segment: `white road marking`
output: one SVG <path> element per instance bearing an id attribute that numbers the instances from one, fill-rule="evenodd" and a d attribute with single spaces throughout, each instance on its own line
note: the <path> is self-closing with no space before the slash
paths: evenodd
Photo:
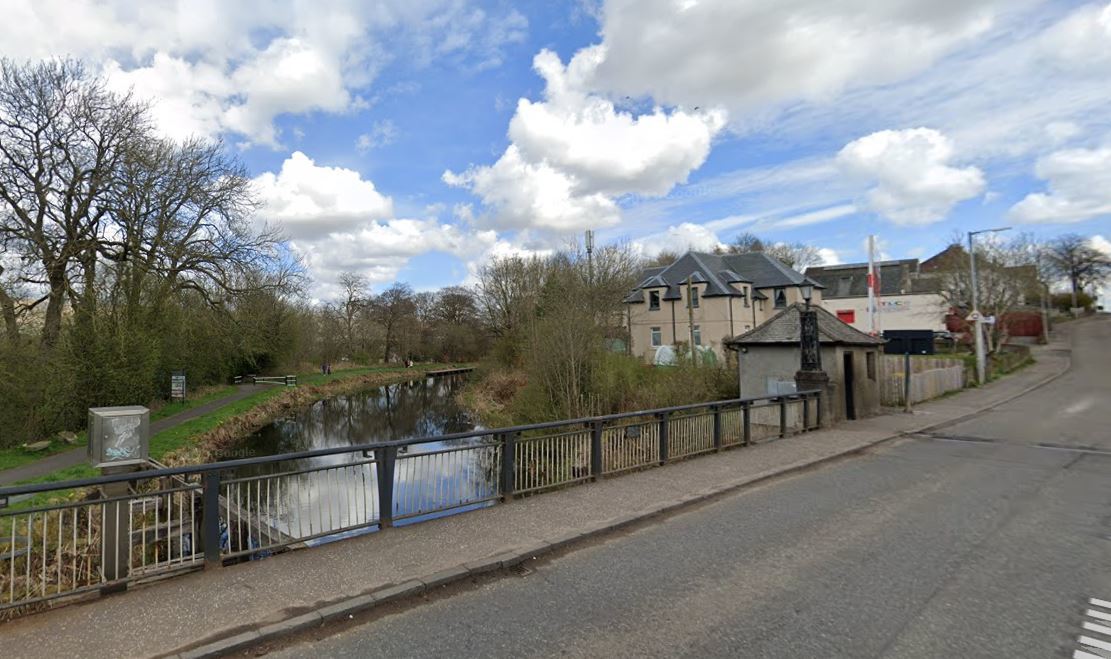
<path id="1" fill-rule="evenodd" d="M 1092 609 L 1088 609 L 1086 612 L 1087 616 L 1101 620 L 1107 621 L 1111 622 L 1111 614 L 1096 610 Z"/>
<path id="2" fill-rule="evenodd" d="M 1111 642 L 1102 641 L 1088 636 L 1081 635 L 1078 641 L 1082 644 L 1091 647 L 1111 651 Z"/>
<path id="3" fill-rule="evenodd" d="M 1073 659 L 1108 659 L 1111 655 L 1111 641 L 1081 634 L 1076 642 L 1081 646 L 1072 653 Z M 1083 630 L 1111 639 L 1111 626 L 1085 620 L 1081 623 Z M 1090 608 L 1085 610 L 1085 616 L 1095 620 L 1111 622 L 1111 613 Z M 1111 610 L 1111 601 L 1094 598 L 1089 598 L 1089 605 L 1099 607 Z"/>
<path id="4" fill-rule="evenodd" d="M 1108 627 L 1088 622 L 1084 622 L 1082 627 L 1086 630 L 1103 634 L 1111 637 L 1111 627 Z"/>
<path id="5" fill-rule="evenodd" d="M 1063 410 L 1064 414 L 1073 415 L 1083 412 L 1090 408 L 1093 404 L 1094 400 L 1092 397 L 1088 397 L 1070 405 Z"/>

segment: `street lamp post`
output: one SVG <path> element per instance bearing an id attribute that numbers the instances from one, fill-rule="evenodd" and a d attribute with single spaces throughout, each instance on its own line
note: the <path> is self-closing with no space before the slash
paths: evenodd
<path id="1" fill-rule="evenodd" d="M 975 349 L 977 372 L 977 381 L 981 386 L 986 382 L 986 359 L 983 333 L 982 329 L 983 317 L 978 305 L 978 282 L 973 237 L 979 234 L 1007 231 L 1012 227 L 995 228 L 968 232 L 968 239 L 970 260 L 971 278 L 972 312 L 974 318 L 975 332 Z"/>
<path id="2" fill-rule="evenodd" d="M 800 287 L 800 291 L 805 303 L 805 308 L 800 313 L 800 370 L 810 372 L 821 371 L 821 364 L 820 345 L 818 333 L 817 314 L 811 307 L 811 302 L 813 289 L 812 285 L 805 284 Z"/>
<path id="3" fill-rule="evenodd" d="M 805 302 L 805 308 L 799 311 L 799 331 L 800 367 L 795 376 L 796 387 L 801 391 L 818 391 L 817 406 L 818 419 L 822 425 L 828 425 L 832 420 L 831 414 L 832 410 L 831 389 L 829 375 L 823 371 L 821 361 L 821 351 L 817 312 L 811 306 L 813 286 L 809 284 L 804 284 L 799 287 L 801 295 Z"/>

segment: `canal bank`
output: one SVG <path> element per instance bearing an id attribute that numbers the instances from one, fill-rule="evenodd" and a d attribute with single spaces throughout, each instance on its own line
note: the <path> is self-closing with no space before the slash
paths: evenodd
<path id="1" fill-rule="evenodd" d="M 351 392 L 424 377 L 427 372 L 457 367 L 453 364 L 430 363 L 417 365 L 409 369 L 401 367 L 371 367 L 342 370 L 330 375 L 306 374 L 299 376 L 299 386 L 294 388 L 241 385 L 230 394 L 152 423 L 151 457 L 160 461 L 171 461 L 175 464 L 190 464 L 204 460 L 192 454 L 200 445 L 210 441 L 231 445 L 275 420 L 321 400 Z M 54 454 L 0 473 L 0 485 L 68 480 L 94 477 L 99 473 L 87 465 L 84 446 L 68 451 Z"/>
<path id="2" fill-rule="evenodd" d="M 837 428 L 722 453 L 524 499 L 471 514 L 455 516 L 258 561 L 190 574 L 109 598 L 34 615 L 8 624 L 2 629 L 13 656 L 216 656 L 295 632 L 328 634 L 323 622 L 357 617 L 366 609 L 404 597 L 421 598 L 451 581 L 466 580 L 646 520 L 742 487 L 857 452 L 875 444 L 978 413 L 1012 399 L 1062 374 L 1069 364 L 1067 354 L 1049 354 L 1030 367 L 1002 381 L 921 406 L 914 415 L 896 414 L 843 424 Z M 89 637 L 88 628 L 112 629 L 114 634 Z"/>
<path id="3" fill-rule="evenodd" d="M 160 460 L 172 466 L 227 460 L 230 456 L 245 457 L 242 452 L 259 451 L 266 447 L 253 447 L 246 440 L 276 422 L 296 418 L 322 401 L 374 390 L 384 386 L 425 379 L 428 372 L 441 370 L 454 365 L 434 363 L 405 368 L 353 369 L 332 374 L 301 377 L 296 387 L 280 387 L 259 393 L 207 417 L 190 422 L 152 439 L 152 456 L 157 446 L 164 457 Z"/>

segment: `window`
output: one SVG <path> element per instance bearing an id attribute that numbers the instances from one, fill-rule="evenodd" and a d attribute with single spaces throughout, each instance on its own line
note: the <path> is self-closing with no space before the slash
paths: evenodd
<path id="1" fill-rule="evenodd" d="M 701 336 L 700 325 L 695 325 L 692 332 L 693 336 L 693 341 L 696 346 L 702 346 Z"/>
<path id="2" fill-rule="evenodd" d="M 650 327 L 651 335 L 651 345 L 654 347 L 660 347 L 662 344 L 662 333 L 660 327 Z"/>
<path id="3" fill-rule="evenodd" d="M 785 308 L 787 303 L 786 299 L 785 290 L 782 288 L 777 288 L 774 292 L 774 304 L 775 308 Z"/>
<path id="4" fill-rule="evenodd" d="M 690 307 L 695 308 L 699 308 L 699 288 L 692 286 L 690 289 L 690 298 L 689 303 Z"/>
<path id="5" fill-rule="evenodd" d="M 747 309 L 750 305 L 748 295 L 748 287 L 742 287 L 741 290 L 743 302 L 743 306 Z"/>
<path id="6" fill-rule="evenodd" d="M 837 310 L 836 313 L 837 318 L 843 322 L 850 324 L 855 323 L 855 310 Z"/>
<path id="7" fill-rule="evenodd" d="M 876 380 L 876 353 L 872 351 L 866 352 L 866 365 L 867 377 L 871 380 Z"/>
<path id="8" fill-rule="evenodd" d="M 659 291 L 649 291 L 649 311 L 660 310 L 660 295 Z"/>

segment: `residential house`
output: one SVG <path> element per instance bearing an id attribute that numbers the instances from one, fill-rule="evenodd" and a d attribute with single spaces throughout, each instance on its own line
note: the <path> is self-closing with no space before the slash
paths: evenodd
<path id="1" fill-rule="evenodd" d="M 821 285 L 764 253 L 729 254 L 721 255 L 698 252 L 688 252 L 671 264 L 646 269 L 632 292 L 625 298 L 632 353 L 652 362 L 658 347 L 686 345 L 691 342 L 709 349 L 719 358 L 726 358 L 724 340 L 754 329 L 777 312 L 803 300 L 801 288 L 804 284 L 813 287 L 812 304 L 820 304 L 822 299 Z"/>
<path id="2" fill-rule="evenodd" d="M 936 331 L 945 330 L 949 306 L 939 291 L 940 283 L 937 278 L 923 273 L 917 258 L 875 262 L 875 272 L 878 278 L 877 331 L 892 329 L 928 329 Z M 854 263 L 837 265 L 811 267 L 806 270 L 806 276 L 824 285 L 823 298 L 825 308 L 834 313 L 837 318 L 857 329 L 866 332 L 872 331 L 868 302 L 868 263 Z"/>

